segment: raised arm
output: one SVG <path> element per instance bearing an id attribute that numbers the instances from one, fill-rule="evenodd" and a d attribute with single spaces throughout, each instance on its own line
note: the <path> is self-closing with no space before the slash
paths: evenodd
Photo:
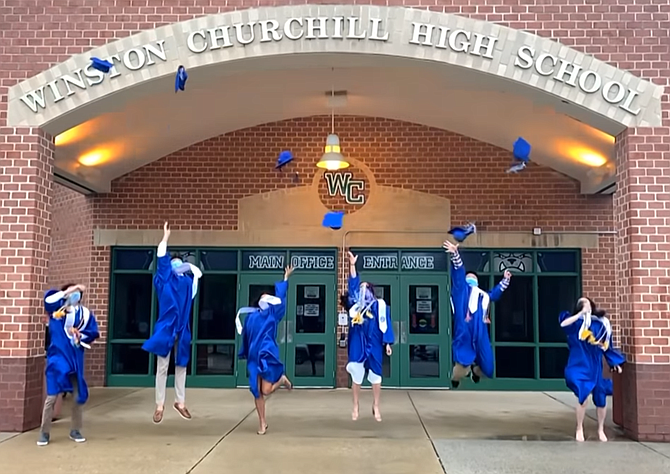
<path id="1" fill-rule="evenodd" d="M 442 247 L 449 253 L 451 254 L 451 271 L 452 289 L 463 289 L 466 285 L 466 280 L 465 282 L 466 273 L 464 265 L 458 250 L 458 245 L 456 245 L 447 240 L 445 240 Z"/>
<path id="2" fill-rule="evenodd" d="M 170 259 L 167 253 L 167 244 L 171 232 L 167 222 L 164 223 L 164 234 L 162 239 L 158 246 L 157 253 L 157 269 L 154 278 L 154 284 L 158 292 L 160 292 L 170 276 L 171 268 Z"/>
<path id="3" fill-rule="evenodd" d="M 358 300 L 358 295 L 360 287 L 360 278 L 357 274 L 356 267 L 358 256 L 352 255 L 354 254 L 348 251 L 349 265 L 349 272 L 348 287 L 347 291 L 349 296 L 349 303 L 352 304 Z"/>
<path id="4" fill-rule="evenodd" d="M 499 282 L 489 294 L 491 301 L 497 301 L 501 298 L 503 293 L 509 286 L 511 279 L 512 275 L 510 271 L 506 270 L 504 273 L 503 279 Z"/>
<path id="5" fill-rule="evenodd" d="M 567 311 L 562 312 L 559 316 L 559 324 L 564 330 L 567 334 L 578 332 L 580 325 L 574 323 L 581 321 L 584 316 L 584 312 L 583 310 L 573 315 Z"/>
<path id="6" fill-rule="evenodd" d="M 280 321 L 284 317 L 286 310 L 286 301 L 288 290 L 288 279 L 293 272 L 295 267 L 289 266 L 285 268 L 284 280 L 275 283 L 275 297 L 279 299 L 280 303 L 269 306 L 275 320 Z"/>
<path id="7" fill-rule="evenodd" d="M 76 291 L 80 291 L 81 292 L 85 291 L 85 285 L 78 284 L 70 287 L 63 291 L 53 290 L 53 289 L 46 292 L 44 300 L 45 311 L 49 314 L 49 318 L 55 312 L 59 310 L 64 304 L 64 300 L 72 293 Z"/>

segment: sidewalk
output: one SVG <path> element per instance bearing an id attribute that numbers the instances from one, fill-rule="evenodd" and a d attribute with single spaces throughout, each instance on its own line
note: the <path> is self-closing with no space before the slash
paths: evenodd
<path id="1" fill-rule="evenodd" d="M 423 391 L 385 390 L 382 396 L 383 423 L 376 423 L 371 415 L 371 391 L 363 391 L 359 422 L 350 420 L 350 392 L 346 390 L 307 390 L 281 391 L 268 401 L 268 434 L 256 436 L 257 421 L 251 396 L 246 390 L 214 390 L 192 389 L 187 392 L 192 421 L 184 421 L 168 406 L 164 421 L 159 425 L 152 424 L 153 389 L 105 389 L 93 389 L 85 417 L 84 434 L 89 441 L 79 446 L 68 439 L 69 419 L 54 423 L 50 446 L 40 448 L 35 445 L 37 431 L 16 435 L 0 435 L 0 471 L 13 474 L 79 472 L 90 474 L 123 473 L 266 474 L 310 473 L 383 474 L 476 474 L 534 474 L 557 473 L 659 474 L 670 471 L 670 444 L 642 444 L 620 438 L 612 426 L 608 427 L 609 443 L 596 442 L 596 422 L 588 418 L 584 428 L 589 440 L 582 444 L 574 443 L 574 415 L 572 394 L 566 393 L 512 392 Z M 66 403 L 64 415 L 70 411 Z"/>

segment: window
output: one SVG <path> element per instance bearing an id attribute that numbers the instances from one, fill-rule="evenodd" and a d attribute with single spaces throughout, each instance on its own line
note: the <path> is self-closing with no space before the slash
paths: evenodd
<path id="1" fill-rule="evenodd" d="M 505 269 L 513 274 L 510 286 L 503 294 L 500 300 L 492 305 L 489 331 L 496 359 L 495 378 L 500 379 L 562 379 L 568 353 L 565 336 L 557 320 L 561 311 L 572 309 L 580 293 L 581 283 L 580 252 L 576 250 L 497 250 L 493 251 L 473 249 L 461 250 L 461 255 L 467 270 L 477 272 L 479 276 L 479 285 L 482 290 L 489 291 L 499 282 Z"/>

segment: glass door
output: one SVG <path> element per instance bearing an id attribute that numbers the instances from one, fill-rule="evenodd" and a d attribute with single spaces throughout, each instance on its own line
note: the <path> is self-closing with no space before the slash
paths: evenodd
<path id="1" fill-rule="evenodd" d="M 287 376 L 296 387 L 333 387 L 335 380 L 336 354 L 335 348 L 336 330 L 336 277 L 332 275 L 294 275 L 289 280 L 289 291 L 287 313 L 285 319 L 286 323 L 285 354 Z"/>
<path id="2" fill-rule="evenodd" d="M 239 303 L 239 307 L 248 306 L 256 306 L 261 295 L 267 293 L 273 295 L 275 294 L 275 283 L 283 278 L 283 272 L 268 274 L 243 274 L 240 276 Z M 241 344 L 241 336 L 235 332 L 236 342 L 236 350 L 235 357 L 237 360 L 236 381 L 237 387 L 248 387 L 248 376 L 246 360 L 241 360 L 237 359 L 237 353 Z M 284 319 L 278 327 L 277 340 L 280 346 L 280 354 L 284 363 L 285 361 L 283 345 L 285 344 L 286 324 Z M 243 326 L 246 314 L 239 316 Z M 290 299 L 290 292 L 287 298 Z"/>
<path id="3" fill-rule="evenodd" d="M 451 372 L 451 349 L 450 338 L 451 332 L 449 296 L 447 290 L 449 282 L 445 275 L 400 276 L 400 347 L 401 387 L 445 387 L 449 385 L 449 376 Z"/>
<path id="4" fill-rule="evenodd" d="M 390 309 L 391 320 L 395 338 L 391 357 L 387 356 L 385 350 L 383 351 L 382 374 L 382 385 L 385 387 L 400 387 L 400 354 L 401 350 L 399 345 L 400 337 L 400 319 L 401 310 L 399 302 L 400 301 L 399 286 L 399 277 L 396 275 L 375 275 L 369 280 L 361 277 L 362 281 L 370 281 L 374 287 L 376 297 L 384 300 Z M 370 384 L 365 377 L 363 385 L 369 388 Z"/>

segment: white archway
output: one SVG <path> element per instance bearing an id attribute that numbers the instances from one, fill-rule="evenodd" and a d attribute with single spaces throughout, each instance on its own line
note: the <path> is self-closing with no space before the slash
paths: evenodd
<path id="1" fill-rule="evenodd" d="M 510 149 L 513 134 L 524 130 L 502 131 L 508 114 L 542 115 L 545 128 L 558 121 L 583 123 L 612 137 L 627 127 L 660 126 L 663 88 L 554 41 L 487 22 L 441 13 L 409 8 L 344 5 L 295 5 L 235 11 L 199 18 L 139 33 L 74 57 L 9 89 L 8 126 L 41 127 L 55 136 L 107 113 L 119 113 L 119 120 L 129 120 L 138 114 L 123 117 L 123 110 L 131 110 L 134 103 L 158 104 L 166 100 L 155 95 L 157 89 L 168 92 L 178 65 L 184 65 L 191 74 L 189 85 L 194 90 L 217 77 L 237 77 L 239 86 L 260 75 L 293 69 L 324 67 L 330 60 L 339 67 L 374 65 L 415 71 L 412 81 L 422 81 L 422 73 L 437 72 L 458 79 L 470 95 L 436 96 L 427 101 L 426 111 L 386 110 L 383 115 L 456 131 Z M 105 181 L 203 138 L 192 130 L 183 140 L 171 142 L 160 148 L 145 142 L 131 153 L 140 157 L 126 168 L 118 166 L 93 188 L 104 191 Z M 240 121 L 228 120 L 225 126 L 212 128 L 224 131 L 279 119 L 320 112 L 307 104 L 289 113 L 284 111 L 258 116 L 240 112 Z M 471 120 L 441 120 L 439 116 L 456 112 L 449 107 L 460 99 L 473 103 Z M 476 125 L 489 115 L 500 123 L 501 133 L 478 132 Z M 90 57 L 109 59 L 115 66 L 107 76 L 90 67 Z M 74 154 L 85 150 L 83 145 L 68 154 L 57 149 L 56 167 L 71 176 L 74 172 L 63 164 Z M 603 185 L 604 181 L 589 184 L 581 174 L 557 167 L 561 171 L 583 181 L 583 190 Z M 355 108 L 351 113 L 369 114 L 384 107 Z M 424 93 L 438 94 L 439 74 L 430 77 L 435 86 Z M 484 96 L 492 107 L 473 104 Z M 544 139 L 541 133 L 536 133 L 537 143 Z M 202 104 L 206 104 L 206 93 L 201 93 Z M 577 133 L 568 126 L 563 133 Z M 542 144 L 537 151 L 542 163 Z M 253 107 L 253 92 L 247 101 Z M 463 106 L 456 111 L 465 117 Z M 187 106 L 180 95 L 180 107 Z M 428 102 L 437 109 L 428 111 Z M 614 180 L 611 170 L 606 179 Z"/>

